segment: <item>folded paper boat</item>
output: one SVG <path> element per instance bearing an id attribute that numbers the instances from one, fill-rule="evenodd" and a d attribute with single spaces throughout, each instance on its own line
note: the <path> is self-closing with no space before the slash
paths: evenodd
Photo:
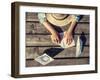
<path id="1" fill-rule="evenodd" d="M 78 35 L 77 39 L 76 48 L 76 57 L 79 57 L 82 53 L 82 48 L 83 44 L 82 41 Z"/>

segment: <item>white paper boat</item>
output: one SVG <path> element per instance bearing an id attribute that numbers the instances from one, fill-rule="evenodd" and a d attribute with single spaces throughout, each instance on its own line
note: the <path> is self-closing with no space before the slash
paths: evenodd
<path id="1" fill-rule="evenodd" d="M 66 43 L 65 39 L 62 39 L 60 44 L 59 45 L 63 48 L 67 48 L 75 46 L 75 42 L 74 39 L 70 45 L 66 44 Z M 63 33 L 60 33 L 60 37 L 62 38 L 63 37 Z"/>
<path id="2" fill-rule="evenodd" d="M 76 57 L 79 57 L 81 55 L 82 51 L 82 41 L 78 35 L 77 39 L 76 48 Z"/>

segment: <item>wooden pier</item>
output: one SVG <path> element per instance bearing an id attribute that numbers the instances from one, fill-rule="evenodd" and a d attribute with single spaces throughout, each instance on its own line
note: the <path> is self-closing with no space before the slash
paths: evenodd
<path id="1" fill-rule="evenodd" d="M 52 55 L 52 52 L 56 52 L 57 49 L 54 48 L 56 48 L 60 49 L 60 46 L 53 44 L 50 38 L 50 34 L 49 33 L 41 23 L 40 25 L 37 15 L 37 13 L 31 13 L 27 12 L 26 15 L 26 66 L 29 67 L 39 66 L 43 66 L 44 65 L 42 65 L 34 60 L 34 56 L 35 58 L 37 52 L 38 55 L 42 55 L 46 49 L 47 50 L 52 49 L 51 53 Z M 89 17 L 88 15 L 84 15 L 81 20 L 80 20 L 76 26 L 75 30 L 74 37 L 75 43 L 77 40 L 77 36 L 79 36 L 80 35 L 83 42 L 83 46 L 82 55 L 79 57 L 75 57 L 76 47 L 76 46 L 71 48 L 65 49 L 63 50 L 53 57 L 55 60 L 52 62 L 44 66 L 55 66 L 68 65 L 74 65 L 89 64 Z"/>

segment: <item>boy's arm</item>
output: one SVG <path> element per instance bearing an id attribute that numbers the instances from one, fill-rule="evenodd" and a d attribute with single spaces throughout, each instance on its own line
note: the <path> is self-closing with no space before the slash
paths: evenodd
<path id="1" fill-rule="evenodd" d="M 72 15 L 72 19 L 71 24 L 68 30 L 69 33 L 72 33 L 75 26 L 78 21 L 80 20 L 81 16 L 82 15 Z"/>
<path id="2" fill-rule="evenodd" d="M 46 14 L 44 13 L 38 13 L 38 18 L 41 24 L 43 24 L 46 29 L 52 34 L 54 34 L 56 32 L 51 25 L 47 22 L 46 18 Z"/>
<path id="3" fill-rule="evenodd" d="M 58 33 L 49 23 L 45 21 L 45 22 L 42 23 L 47 30 L 51 33 L 51 38 L 52 42 L 57 44 L 60 43 L 60 38 Z"/>
<path id="4" fill-rule="evenodd" d="M 52 34 L 56 34 L 57 33 L 55 29 L 46 21 L 45 21 L 42 23 L 47 30 Z"/>
<path id="5" fill-rule="evenodd" d="M 64 37 L 66 41 L 66 44 L 70 45 L 73 39 L 73 37 L 72 33 L 75 26 L 77 22 L 76 20 L 72 20 L 70 25 L 67 31 L 64 32 Z"/>
<path id="6" fill-rule="evenodd" d="M 67 31 L 67 33 L 73 34 L 72 33 L 74 28 L 77 22 L 74 20 L 73 20 L 70 25 Z"/>
<path id="7" fill-rule="evenodd" d="M 46 18 L 45 13 L 38 13 L 38 17 L 41 24 L 43 24 L 46 29 L 51 33 L 51 38 L 52 42 L 57 43 L 61 42 L 60 41 L 60 40 L 59 36 L 57 32 L 53 27 L 54 26 L 52 26 L 47 22 Z"/>

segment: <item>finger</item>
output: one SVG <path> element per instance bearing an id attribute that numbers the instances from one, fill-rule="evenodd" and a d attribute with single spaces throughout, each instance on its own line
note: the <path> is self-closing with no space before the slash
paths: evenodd
<path id="1" fill-rule="evenodd" d="M 72 44 L 71 43 L 71 39 L 68 40 L 68 45 Z"/>
<path id="2" fill-rule="evenodd" d="M 62 37 L 59 35 L 58 34 L 59 41 L 60 41 Z"/>
<path id="3" fill-rule="evenodd" d="M 70 44 L 70 40 L 69 38 L 67 44 L 69 45 Z"/>
<path id="4" fill-rule="evenodd" d="M 57 40 L 55 38 L 54 43 L 57 44 Z"/>
<path id="5" fill-rule="evenodd" d="M 57 41 L 58 40 L 54 39 L 54 43 L 57 43 Z"/>
<path id="6" fill-rule="evenodd" d="M 52 42 L 55 43 L 55 42 L 52 38 Z"/>
<path id="7" fill-rule="evenodd" d="M 52 38 L 52 42 L 55 43 L 56 41 L 56 40 Z"/>
<path id="8" fill-rule="evenodd" d="M 69 39 L 68 44 L 69 46 L 72 42 L 72 39 Z"/>
<path id="9" fill-rule="evenodd" d="M 58 44 L 59 42 L 60 44 L 60 39 L 59 38 L 56 39 Z"/>
<path id="10" fill-rule="evenodd" d="M 66 39 L 66 44 L 68 44 L 68 39 Z"/>
<path id="11" fill-rule="evenodd" d="M 51 40 L 54 44 L 54 40 L 51 36 Z"/>
<path id="12" fill-rule="evenodd" d="M 58 44 L 58 40 L 56 39 L 54 39 L 54 43 L 57 44 Z"/>

